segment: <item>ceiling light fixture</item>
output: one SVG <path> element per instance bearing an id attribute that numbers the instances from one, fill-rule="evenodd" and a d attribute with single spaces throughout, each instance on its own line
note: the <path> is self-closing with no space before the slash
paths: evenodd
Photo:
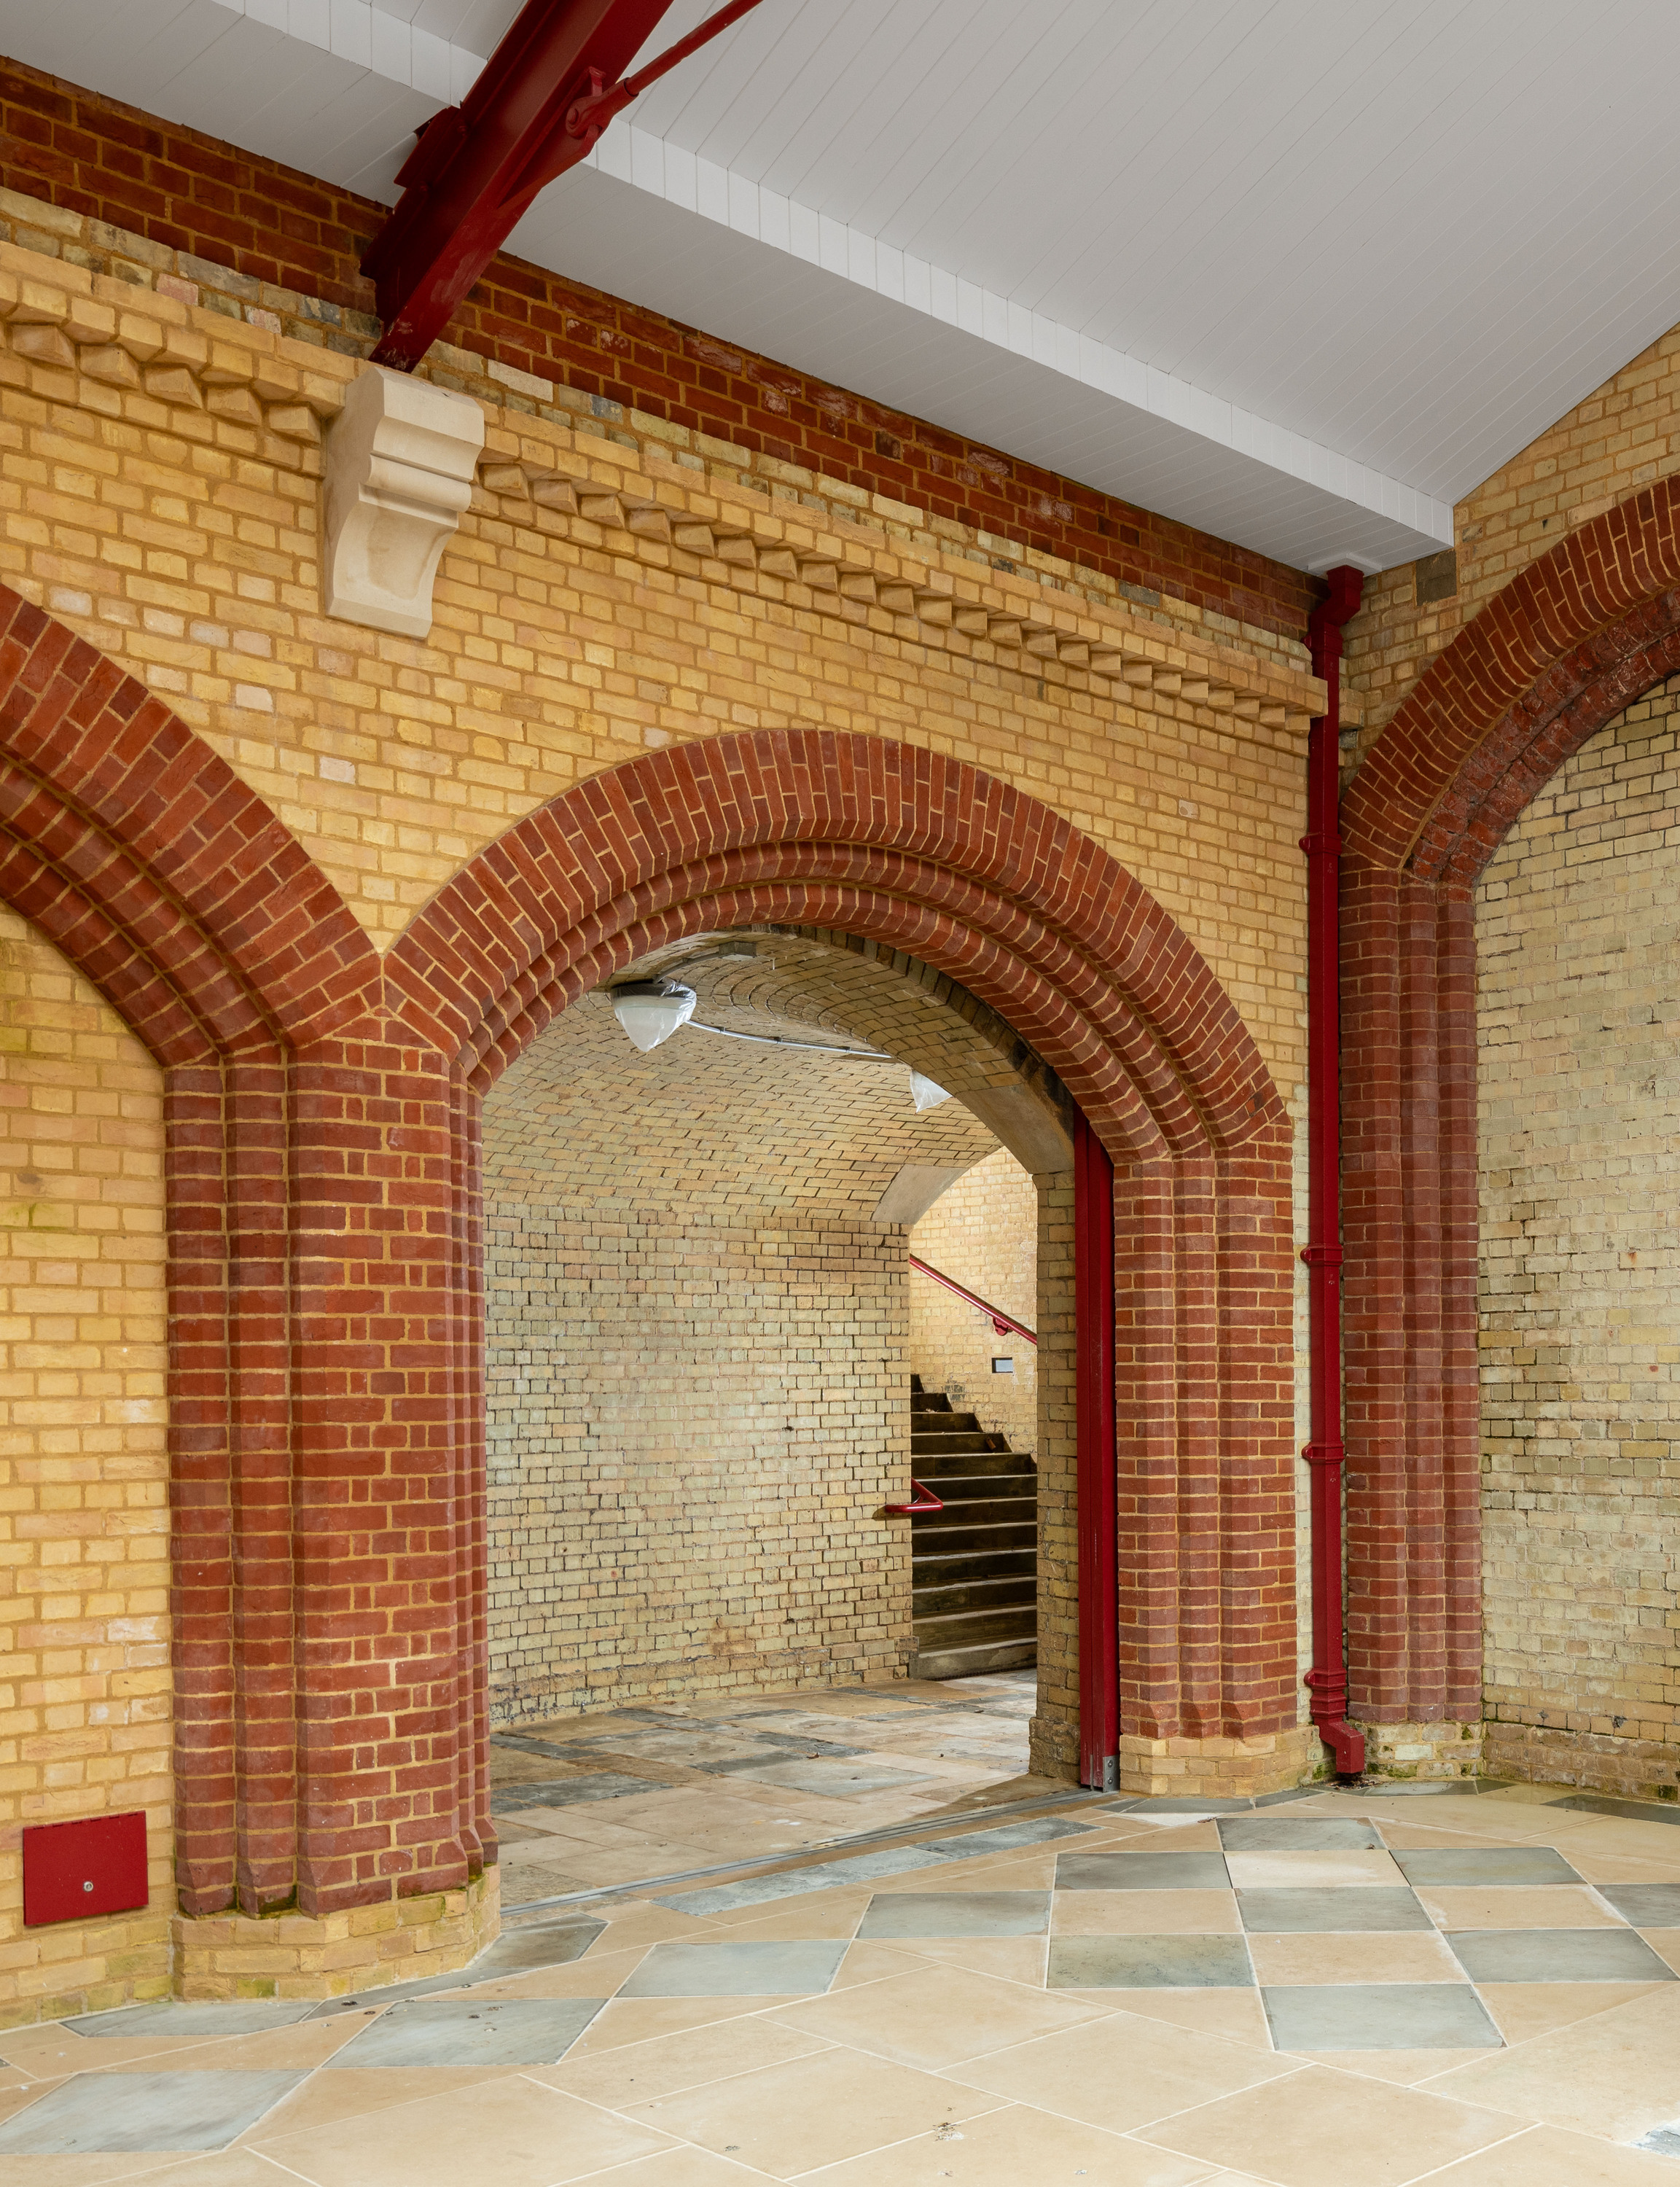
<path id="1" fill-rule="evenodd" d="M 952 1098 L 948 1091 L 913 1068 L 910 1071 L 911 1091 L 914 1107 L 918 1113 L 924 1112 Z"/>
<path id="2" fill-rule="evenodd" d="M 664 1043 L 690 1018 L 698 999 L 694 990 L 675 982 L 640 981 L 610 991 L 614 1012 L 628 1038 L 638 1051 L 646 1054 Z"/>

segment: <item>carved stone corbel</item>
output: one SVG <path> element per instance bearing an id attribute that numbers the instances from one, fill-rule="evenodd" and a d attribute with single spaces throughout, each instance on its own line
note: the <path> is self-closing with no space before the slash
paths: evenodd
<path id="1" fill-rule="evenodd" d="M 433 623 L 432 588 L 441 552 L 470 500 L 476 464 L 486 438 L 483 414 L 473 399 L 376 366 L 354 380 L 325 443 L 323 607 L 329 616 L 399 634 L 424 638 Z"/>

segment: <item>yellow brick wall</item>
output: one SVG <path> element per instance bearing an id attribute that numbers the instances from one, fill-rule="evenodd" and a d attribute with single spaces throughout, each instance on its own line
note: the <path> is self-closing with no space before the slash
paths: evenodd
<path id="1" fill-rule="evenodd" d="M 167 1458 L 164 1407 L 166 1315 L 161 1076 L 155 1063 L 99 997 L 27 923 L 0 909 L 0 1530 L 4 1668 L 0 1679 L 0 2024 L 166 1992 L 172 1904 Z M 27 1825 L 138 1810 L 148 1815 L 151 1903 L 145 1912 L 25 1931 L 22 1926 L 21 1830 Z"/>
<path id="2" fill-rule="evenodd" d="M 383 947 L 479 846 L 547 798 L 646 749 L 725 730 L 796 723 L 882 734 L 961 756 L 1048 802 L 1117 856 L 1182 924 L 1228 987 L 1281 1082 L 1292 1080 L 1301 1043 L 1301 779 L 1306 723 L 1319 691 L 1290 648 L 1131 605 L 1065 562 L 936 532 L 928 513 L 820 479 L 802 486 L 740 471 L 721 446 L 688 451 L 617 425 L 609 438 L 588 420 L 490 379 L 475 384 L 490 419 L 481 486 L 441 565 L 430 640 L 394 638 L 322 616 L 317 559 L 321 439 L 360 363 L 7 245 L 0 246 L 0 316 L 12 315 L 0 362 L 0 574 L 146 680 L 277 809 Z M 669 537 L 607 520 L 625 502 L 734 530 L 729 559 L 686 552 Z M 797 563 L 816 556 L 876 588 L 873 601 L 806 586 Z M 531 497 L 533 479 L 573 487 L 571 509 Z M 986 618 L 1037 626 L 1008 640 L 987 633 Z M 1126 659 L 1100 676 L 1085 655 L 1106 645 Z"/>
<path id="3" fill-rule="evenodd" d="M 1000 1148 L 943 1193 L 911 1231 L 909 1251 L 1035 1330 L 1037 1325 L 1037 1194 L 1032 1178 L 1008 1150 Z M 929 1279 L 913 1274 L 910 1289 L 909 1361 L 928 1390 L 946 1391 L 955 1409 L 975 1411 L 984 1428 L 1007 1435 L 1014 1448 L 1032 1453 L 1039 1442 L 1036 1348 L 1020 1336 L 998 1337 L 988 1318 Z M 991 1363 L 998 1357 L 1014 1360 L 1014 1374 L 994 1374 Z"/>
<path id="4" fill-rule="evenodd" d="M 997 1143 L 955 1099 L 919 1116 L 904 1066 L 775 1049 L 686 1029 L 645 1056 L 632 1049 L 603 995 L 577 1002 L 508 1069 L 486 1105 L 485 1155 L 493 1714 L 505 1721 L 720 1691 L 902 1676 L 912 1648 L 907 1523 L 881 1514 L 909 1489 L 907 1231 L 873 1221 L 874 1207 L 904 1164 L 953 1166 L 984 1156 Z M 715 1013 L 737 1027 L 819 1040 L 824 1030 L 739 1008 Z"/>
<path id="5" fill-rule="evenodd" d="M 1586 744 L 1527 808 L 1488 867 L 1476 898 L 1480 1015 L 1483 1402 L 1489 1754 L 1620 1789 L 1674 1788 L 1680 1750 L 1675 1510 L 1680 1487 L 1680 1228 L 1677 1228 L 1676 1034 L 1680 1026 L 1680 877 L 1673 817 L 1680 801 L 1680 678 L 1633 706 Z"/>

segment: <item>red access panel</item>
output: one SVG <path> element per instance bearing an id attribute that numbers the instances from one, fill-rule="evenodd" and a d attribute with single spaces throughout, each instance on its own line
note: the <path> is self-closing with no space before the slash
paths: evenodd
<path id="1" fill-rule="evenodd" d="M 36 1926 L 143 1907 L 148 1902 L 146 1829 L 143 1812 L 25 1828 L 22 1833 L 25 1926 Z"/>

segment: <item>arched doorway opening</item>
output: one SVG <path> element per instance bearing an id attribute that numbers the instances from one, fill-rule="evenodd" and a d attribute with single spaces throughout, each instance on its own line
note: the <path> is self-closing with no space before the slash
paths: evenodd
<path id="1" fill-rule="evenodd" d="M 918 960 L 840 933 L 764 926 L 694 936 L 646 955 L 550 1023 L 491 1089 L 484 1111 L 490 1701 L 505 1897 L 523 1870 L 581 1883 L 603 1849 L 647 1833 L 649 1859 L 681 1866 L 722 1852 L 896 1824 L 1030 1789 L 1030 1740 L 1051 1757 L 1073 1752 L 1080 1711 L 1070 1603 L 1076 1596 L 1070 1102 L 1054 1078 L 990 1010 Z M 969 1303 L 955 1325 L 922 1302 L 952 1296 L 917 1269 L 911 1243 L 963 1186 L 992 1248 L 1024 1271 L 1032 1352 L 1001 1381 L 1010 1435 L 946 1392 L 976 1347 L 988 1369 L 1009 1350 Z M 615 1019 L 613 998 L 658 985 L 693 1000 L 688 1021 L 643 1054 Z M 942 1258 L 973 1281 L 991 1264 L 957 1221 Z M 1041 1593 L 1047 1606 L 1042 1718 L 1034 1723 Z"/>
<path id="2" fill-rule="evenodd" d="M 452 1060 L 463 1154 L 460 1234 L 465 1268 L 475 1270 L 483 1220 L 478 1152 L 481 1104 L 508 1065 L 570 1004 L 658 952 L 705 936 L 769 925 L 817 928 L 911 956 L 992 1011 L 1062 1085 L 1086 1123 L 1076 1130 L 1076 1206 L 1101 1212 L 1074 1242 L 1099 1320 L 1078 1352 L 1094 1408 L 1115 1420 L 1116 1489 L 1080 1499 L 1082 1712 L 1065 1774 L 1145 1791 L 1265 1790 L 1300 1778 L 1310 1740 L 1298 1708 L 1294 1592 L 1289 1134 L 1282 1105 L 1249 1034 L 1185 936 L 1121 867 L 1060 817 L 971 767 L 883 739 L 790 732 L 723 737 L 671 750 L 600 775 L 511 829 L 439 895 L 391 954 L 388 979 L 403 1023 Z M 483 1436 L 480 1398 L 464 1381 L 462 1433 Z"/>

